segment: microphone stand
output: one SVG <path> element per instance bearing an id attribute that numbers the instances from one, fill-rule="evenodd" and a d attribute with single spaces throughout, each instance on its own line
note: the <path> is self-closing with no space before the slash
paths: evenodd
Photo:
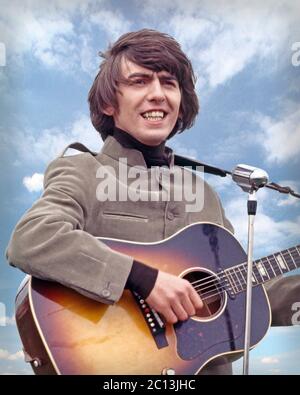
<path id="1" fill-rule="evenodd" d="M 244 346 L 243 371 L 244 376 L 249 374 L 249 351 L 250 347 L 251 327 L 252 298 L 252 275 L 253 251 L 254 229 L 254 221 L 256 213 L 257 207 L 256 191 L 254 190 L 249 192 L 248 200 L 247 204 L 248 214 L 248 236 L 247 259 L 247 277 L 246 300 L 245 329 Z"/>
<path id="2" fill-rule="evenodd" d="M 248 213 L 248 236 L 247 259 L 247 272 L 246 295 L 245 325 L 244 346 L 243 372 L 244 376 L 249 374 L 249 353 L 251 341 L 251 325 L 252 303 L 252 270 L 253 262 L 254 228 L 254 221 L 257 209 L 257 204 L 256 191 L 267 184 L 268 180 L 268 174 L 263 170 L 246 165 L 239 165 L 232 171 L 232 178 L 242 189 L 244 191 L 248 193 L 247 209 Z"/>

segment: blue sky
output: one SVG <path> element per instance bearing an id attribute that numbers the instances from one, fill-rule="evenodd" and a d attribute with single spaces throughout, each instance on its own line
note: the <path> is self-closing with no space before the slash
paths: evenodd
<path id="1" fill-rule="evenodd" d="M 149 27 L 172 34 L 181 44 L 193 63 L 198 80 L 197 89 L 201 106 L 200 114 L 194 127 L 169 142 L 176 151 L 230 170 L 238 163 L 246 163 L 266 169 L 272 181 L 289 185 L 300 191 L 299 161 L 300 151 L 300 56 L 297 52 L 300 40 L 300 5 L 291 0 L 239 1 L 145 0 L 103 1 L 56 0 L 52 1 L 7 1 L 3 0 L 0 13 L 0 131 L 1 135 L 0 158 L 1 192 L 0 283 L 0 325 L 0 345 L 0 373 L 7 374 L 14 373 L 31 374 L 31 370 L 22 360 L 21 347 L 13 317 L 15 292 L 23 276 L 21 272 L 8 266 L 4 257 L 4 251 L 13 228 L 19 218 L 41 194 L 43 172 L 50 161 L 70 142 L 80 141 L 93 150 L 98 150 L 102 143 L 89 121 L 87 99 L 87 94 L 98 68 L 99 60 L 97 53 L 105 48 L 123 33 Z M 300 201 L 268 190 L 258 192 L 258 212 L 255 228 L 255 256 L 260 257 L 300 242 Z M 300 374 L 300 325 L 289 328 L 274 328 L 251 354 L 252 373 L 271 374 Z M 227 213 L 236 230 L 236 235 L 245 247 L 247 238 L 246 195 L 228 179 L 210 177 L 209 181 L 219 192 Z M 241 370 L 239 361 L 234 367 L 237 373 Z"/>

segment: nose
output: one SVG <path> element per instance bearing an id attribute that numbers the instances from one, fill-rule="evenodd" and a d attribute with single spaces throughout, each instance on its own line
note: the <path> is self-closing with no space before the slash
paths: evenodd
<path id="1" fill-rule="evenodd" d="M 161 102 L 165 100 L 165 93 L 162 85 L 160 80 L 156 76 L 151 82 L 151 84 L 149 84 L 148 99 L 150 101 L 154 101 Z"/>

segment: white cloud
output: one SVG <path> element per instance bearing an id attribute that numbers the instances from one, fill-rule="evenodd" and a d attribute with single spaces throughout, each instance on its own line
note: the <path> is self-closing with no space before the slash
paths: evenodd
<path id="1" fill-rule="evenodd" d="M 87 146 L 92 150 L 98 151 L 101 147 L 103 143 L 101 138 L 98 132 L 94 128 L 91 123 L 89 116 L 84 115 L 80 115 L 74 122 L 71 127 L 68 133 L 69 137 L 68 138 L 76 139 L 76 141 L 79 141 Z"/>
<path id="2" fill-rule="evenodd" d="M 92 49 L 91 38 L 87 35 L 89 34 L 83 34 L 79 36 L 80 43 L 81 41 L 80 60 L 81 70 L 87 73 L 92 75 L 96 75 L 97 71 L 98 64 L 97 63 L 98 59 L 96 56 L 96 51 Z"/>
<path id="3" fill-rule="evenodd" d="M 71 143 L 76 142 L 80 142 L 87 146 L 90 150 L 99 151 L 103 143 L 99 134 L 93 127 L 88 116 L 82 114 L 77 117 L 72 124 L 67 126 L 63 129 L 59 128 L 45 129 L 36 134 L 31 131 L 16 131 L 15 133 L 4 135 L 4 142 L 2 148 L 6 147 L 6 149 L 13 147 L 17 150 L 17 157 L 22 164 L 24 160 L 29 162 L 36 161 L 40 161 L 46 163 L 54 159 Z M 33 181 L 38 185 L 38 181 L 42 181 L 36 175 Z M 22 141 L 22 144 L 15 144 L 14 141 Z M 30 187 L 30 182 L 28 179 L 26 186 Z"/>
<path id="4" fill-rule="evenodd" d="M 280 362 L 279 359 L 273 356 L 266 356 L 268 357 L 264 357 L 261 359 L 261 363 L 266 364 L 278 364 Z"/>
<path id="5" fill-rule="evenodd" d="M 68 1 L 64 0 L 56 0 L 49 2 L 45 0 L 33 0 L 28 2 L 7 1 L 2 6 L 5 10 L 5 14 L 1 14 L 0 21 L 1 40 L 5 43 L 9 53 L 17 61 L 22 64 L 24 55 L 29 54 L 41 62 L 44 66 L 67 72 L 75 72 L 80 67 L 84 71 L 94 75 L 97 65 L 97 51 L 102 48 L 94 49 L 90 41 L 92 25 L 106 33 L 109 38 L 115 38 L 129 29 L 130 25 L 129 21 L 118 11 L 106 9 L 109 5 L 104 6 L 102 0 L 87 0 L 83 2 L 79 0 Z"/>
<path id="6" fill-rule="evenodd" d="M 219 139 L 213 142 L 209 154 L 209 161 L 220 163 L 231 160 L 239 161 L 247 155 L 250 149 L 255 162 L 255 153 L 264 156 L 267 167 L 272 164 L 284 164 L 292 162 L 295 163 L 299 162 L 300 154 L 300 113 L 299 104 L 288 100 L 282 96 L 275 99 L 280 102 L 280 106 L 277 110 L 276 116 L 272 117 L 258 112 L 233 112 L 229 117 L 232 127 L 230 131 L 223 134 L 221 145 Z M 290 186 L 297 192 L 300 186 L 294 182 L 285 184 Z M 283 199 L 283 205 L 287 205 L 292 204 L 292 200 Z M 283 181 L 280 185 L 284 186 Z"/>
<path id="7" fill-rule="evenodd" d="M 102 28 L 108 35 L 111 41 L 116 40 L 120 35 L 129 31 L 131 24 L 117 9 L 111 10 L 113 11 L 107 10 L 102 10 L 91 15 L 89 20 L 95 25 Z"/>
<path id="8" fill-rule="evenodd" d="M 197 15 L 197 11 L 196 11 L 183 15 L 180 13 L 172 13 L 172 18 L 171 16 L 169 26 L 173 30 L 175 38 L 179 42 L 182 47 L 186 48 L 186 50 L 192 53 L 191 49 L 193 49 L 199 45 L 199 41 L 203 36 L 207 38 L 209 35 L 214 36 L 217 32 L 217 24 L 210 20 Z M 185 25 L 185 28 L 182 26 Z"/>
<path id="9" fill-rule="evenodd" d="M 289 206 L 295 206 L 300 204 L 300 200 L 290 195 L 282 195 L 280 196 L 282 197 L 278 198 L 277 205 L 278 207 Z M 293 180 L 283 180 L 278 182 L 279 185 L 284 187 L 287 186 L 291 188 L 294 192 L 299 194 L 300 192 L 300 182 Z"/>
<path id="10" fill-rule="evenodd" d="M 260 7 L 256 11 L 252 2 L 236 8 L 231 8 L 221 16 L 215 23 L 217 27 L 216 32 L 209 46 L 199 51 L 196 59 L 199 63 L 198 68 L 199 72 L 204 71 L 207 77 L 209 84 L 212 88 L 224 83 L 243 70 L 254 58 L 258 59 L 273 60 L 281 50 L 289 32 L 288 22 L 278 14 L 271 13 L 271 8 L 270 4 L 265 7 Z M 278 36 L 278 31 L 283 32 Z"/>
<path id="11" fill-rule="evenodd" d="M 254 252 L 260 256 L 268 254 L 290 246 L 290 240 L 296 240 L 300 238 L 300 215 L 293 220 L 275 220 L 274 217 L 268 214 L 270 207 L 276 207 L 277 201 L 271 199 L 268 191 L 264 189 L 258 192 L 258 211 L 255 219 L 254 230 Z M 247 227 L 248 221 L 246 205 L 247 197 L 245 193 L 237 191 L 236 190 L 235 197 L 225 204 L 225 208 L 226 214 L 232 223 L 235 229 L 235 234 L 237 238 L 246 249 L 248 235 L 248 231 Z"/>
<path id="12" fill-rule="evenodd" d="M 9 351 L 2 349 L 0 349 L 0 360 L 16 361 L 16 360 L 23 359 L 24 357 L 24 355 L 22 351 L 19 351 L 15 353 L 10 353 Z"/>
<path id="13" fill-rule="evenodd" d="M 250 149 L 253 148 L 258 140 L 256 138 L 256 133 L 250 133 L 246 130 L 240 130 L 239 129 L 237 133 L 237 127 L 233 127 L 231 132 L 225 136 L 225 134 L 218 138 L 212 143 L 212 147 L 206 155 L 210 154 L 209 155 L 209 160 L 212 162 L 221 163 L 227 161 L 234 161 L 233 163 L 238 164 L 235 162 L 241 160 L 245 157 L 245 153 Z M 233 115 L 232 121 L 233 125 L 236 119 Z M 226 169 L 230 171 L 234 169 L 232 169 Z M 238 132 L 238 138 L 236 137 Z"/>
<path id="14" fill-rule="evenodd" d="M 5 18 L 3 14 L 0 23 L 0 29 L 3 35 L 3 40 L 6 44 L 11 54 L 12 53 L 20 60 L 22 60 L 22 55 L 29 52 L 47 66 L 54 66 L 60 68 L 64 68 L 65 62 L 62 61 L 65 56 L 67 58 L 72 57 L 73 50 L 71 40 L 74 36 L 74 28 L 73 24 L 63 12 L 59 13 L 54 7 L 42 7 L 46 4 L 41 3 L 39 10 L 38 3 L 33 1 L 30 5 L 27 3 L 7 2 L 5 6 Z"/>
<path id="15" fill-rule="evenodd" d="M 273 341 L 278 341 L 283 345 L 280 347 L 282 350 L 286 349 L 286 351 L 281 352 L 271 355 L 260 358 L 254 361 L 255 369 L 257 369 L 261 363 L 269 374 L 299 374 L 300 372 L 299 367 L 300 349 L 298 348 L 299 330 L 297 338 L 293 339 L 292 341 L 290 337 L 278 337 L 278 339 L 274 338 Z M 279 372 L 274 371 L 274 369 L 279 369 Z"/>
<path id="16" fill-rule="evenodd" d="M 260 140 L 267 154 L 267 160 L 270 162 L 284 163 L 290 160 L 298 160 L 300 153 L 300 110 L 298 109 L 293 112 L 281 117 L 281 119 L 277 120 L 262 115 L 257 117 L 257 121 L 262 131 L 262 135 Z"/>
<path id="17" fill-rule="evenodd" d="M 43 183 L 44 175 L 40 173 L 35 173 L 31 176 L 27 176 L 23 178 L 23 184 L 27 189 L 30 192 L 38 192 L 43 190 Z"/>
<path id="18" fill-rule="evenodd" d="M 232 188 L 233 184 L 233 182 L 230 176 L 224 177 L 217 176 L 213 175 L 205 174 L 205 179 L 209 184 L 211 186 L 219 193 L 223 192 L 224 191 L 228 191 Z"/>
<path id="19" fill-rule="evenodd" d="M 271 327 L 265 337 L 250 353 L 250 374 L 299 374 L 299 363 L 300 353 L 299 344 L 300 326 L 290 326 L 288 327 Z M 242 358 L 233 364 L 234 370 L 234 374 L 242 374 Z"/>
<path id="20" fill-rule="evenodd" d="M 14 316 L 10 317 L 6 316 L 0 316 L 0 326 L 15 325 L 16 323 L 15 318 Z"/>
<path id="21" fill-rule="evenodd" d="M 269 74 L 271 70 L 286 58 L 286 50 L 289 46 L 290 37 L 298 37 L 299 27 L 298 21 L 300 13 L 299 5 L 286 1 L 267 0 L 263 2 L 256 0 L 249 2 L 237 0 L 229 2 L 217 0 L 203 1 L 192 0 L 185 2 L 178 0 L 152 0 L 145 1 L 143 14 L 145 18 L 151 18 L 161 30 L 174 34 L 183 47 L 189 54 L 201 79 L 199 86 L 208 85 L 211 89 L 225 83 L 248 66 L 253 60 L 267 62 L 268 66 L 261 68 L 260 72 Z M 160 9 L 160 20 L 157 22 L 157 9 Z"/>
<path id="22" fill-rule="evenodd" d="M 136 10 L 142 24 L 171 33 L 177 38 L 194 62 L 199 75 L 199 86 L 208 85 L 212 88 L 224 83 L 241 71 L 255 58 L 268 62 L 268 67 L 264 67 L 264 72 L 269 72 L 279 62 L 282 54 L 286 52 L 286 44 L 290 38 L 296 35 L 300 10 L 296 2 L 269 0 L 264 1 L 254 0 L 252 2 L 238 1 L 227 2 L 218 0 L 202 1 L 200 6 L 198 0 L 183 2 L 179 0 L 153 0 L 144 2 L 142 9 L 138 0 Z M 88 0 L 84 2 L 77 0 L 71 2 L 58 0 L 50 2 L 33 0 L 29 2 L 6 1 L 4 6 L 6 11 L 0 20 L 0 30 L 9 51 L 21 60 L 24 54 L 29 53 L 46 66 L 66 71 L 75 71 L 79 66 L 85 72 L 94 73 L 97 63 L 96 53 L 100 48 L 94 50 L 90 39 L 93 27 L 105 33 L 110 42 L 131 29 L 133 24 L 124 11 L 110 5 L 109 2 Z M 160 9 L 158 18 L 157 9 Z"/>
<path id="23" fill-rule="evenodd" d="M 299 199 L 296 198 L 290 195 L 286 196 L 288 197 L 279 200 L 277 204 L 279 207 L 288 206 L 292 206 L 299 205 Z M 295 191 L 299 193 L 299 188 L 298 191 Z"/>
<path id="24" fill-rule="evenodd" d="M 171 147 L 175 153 L 180 155 L 185 156 L 190 158 L 195 159 L 197 158 L 198 154 L 196 149 L 185 146 L 184 142 L 181 141 L 179 135 L 177 138 L 177 136 L 175 137 L 169 141 L 167 141 L 167 145 Z"/>

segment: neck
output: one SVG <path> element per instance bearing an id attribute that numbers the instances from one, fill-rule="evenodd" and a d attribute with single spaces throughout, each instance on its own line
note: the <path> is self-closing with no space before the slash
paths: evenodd
<path id="1" fill-rule="evenodd" d="M 300 268 L 300 245 L 298 245 L 257 260 L 253 262 L 253 271 L 252 282 L 253 286 L 262 284 L 276 277 L 293 270 Z M 243 263 L 223 271 L 234 293 L 238 293 L 246 290 L 247 268 L 247 263 Z"/>
<path id="2" fill-rule="evenodd" d="M 128 133 L 118 128 L 114 128 L 114 132 L 113 135 L 116 139 L 123 147 L 136 149 L 140 151 L 143 155 L 143 156 L 148 168 L 152 166 L 157 166 L 168 165 L 169 163 L 168 157 L 167 153 L 165 149 L 165 140 L 157 146 L 150 146 L 143 143 L 138 140 Z"/>

